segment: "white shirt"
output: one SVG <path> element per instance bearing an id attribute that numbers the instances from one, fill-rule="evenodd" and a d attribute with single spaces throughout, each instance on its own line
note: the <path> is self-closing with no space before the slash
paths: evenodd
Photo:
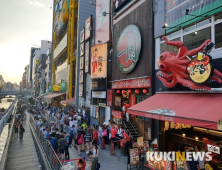
<path id="1" fill-rule="evenodd" d="M 73 125 L 75 123 L 73 122 L 75 121 L 70 121 L 69 124 L 70 129 Z"/>
<path id="2" fill-rule="evenodd" d="M 121 128 L 117 130 L 117 134 L 121 137 L 123 137 L 122 132 L 121 134 L 122 129 Z"/>

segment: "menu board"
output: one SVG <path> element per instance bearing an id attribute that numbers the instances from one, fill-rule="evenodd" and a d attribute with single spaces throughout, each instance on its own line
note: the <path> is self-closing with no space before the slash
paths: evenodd
<path id="1" fill-rule="evenodd" d="M 143 137 L 138 137 L 137 139 L 138 147 L 142 147 L 143 145 Z"/>
<path id="2" fill-rule="evenodd" d="M 148 163 L 148 165 L 151 169 L 160 170 L 171 170 L 172 166 L 171 162 L 169 161 L 164 161 L 164 159 L 163 159 L 160 161 L 155 160 L 154 154 L 152 155 L 153 159 L 154 160 L 149 159 L 147 163 Z"/>
<path id="3" fill-rule="evenodd" d="M 132 148 L 134 149 L 130 149 L 130 163 L 131 167 L 133 165 L 135 165 L 139 164 L 139 153 L 138 148 Z"/>

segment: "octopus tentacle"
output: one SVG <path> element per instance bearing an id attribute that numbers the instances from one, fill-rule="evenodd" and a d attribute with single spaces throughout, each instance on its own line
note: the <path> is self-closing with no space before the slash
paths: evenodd
<path id="1" fill-rule="evenodd" d="M 180 78 L 179 77 L 178 82 L 184 86 L 189 88 L 193 90 L 202 91 L 207 91 L 211 92 L 211 88 L 206 86 L 196 84 L 189 80 L 184 79 Z"/>
<path id="2" fill-rule="evenodd" d="M 212 41 L 209 39 L 207 40 L 199 47 L 195 49 L 188 51 L 187 54 L 189 56 L 193 56 L 197 54 L 198 52 L 203 50 L 206 45 L 210 42 Z"/>
<path id="3" fill-rule="evenodd" d="M 218 77 L 222 78 L 222 73 L 221 73 L 216 69 L 214 69 L 214 74 Z"/>
<path id="4" fill-rule="evenodd" d="M 173 78 L 172 74 L 168 74 L 164 72 L 160 71 L 157 73 L 157 76 L 160 76 L 166 78 L 171 78 L 172 81 L 172 76 Z"/>
<path id="5" fill-rule="evenodd" d="M 222 83 L 222 80 L 218 77 L 214 76 L 209 80 L 212 81 L 217 81 L 218 83 Z"/>

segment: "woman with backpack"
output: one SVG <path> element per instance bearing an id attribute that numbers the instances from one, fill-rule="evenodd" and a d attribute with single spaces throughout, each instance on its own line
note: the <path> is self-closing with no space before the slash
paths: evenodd
<path id="1" fill-rule="evenodd" d="M 78 149 L 78 155 L 80 156 L 81 155 L 81 151 L 82 145 L 84 139 L 82 138 L 84 138 L 82 133 L 81 132 L 81 131 L 76 132 L 78 133 L 76 137 L 76 143 L 78 146 L 77 145 Z"/>

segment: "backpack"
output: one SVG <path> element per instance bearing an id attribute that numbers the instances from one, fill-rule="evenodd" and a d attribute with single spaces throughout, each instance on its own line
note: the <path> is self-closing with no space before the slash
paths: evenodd
<path id="1" fill-rule="evenodd" d="M 74 130 L 71 130 L 70 133 L 69 137 L 70 135 L 70 138 L 74 138 Z"/>
<path id="2" fill-rule="evenodd" d="M 97 162 L 95 166 L 95 170 L 99 170 L 100 168 L 101 167 L 99 162 Z"/>
<path id="3" fill-rule="evenodd" d="M 107 129 L 105 129 L 103 133 L 104 136 L 107 136 Z"/>

